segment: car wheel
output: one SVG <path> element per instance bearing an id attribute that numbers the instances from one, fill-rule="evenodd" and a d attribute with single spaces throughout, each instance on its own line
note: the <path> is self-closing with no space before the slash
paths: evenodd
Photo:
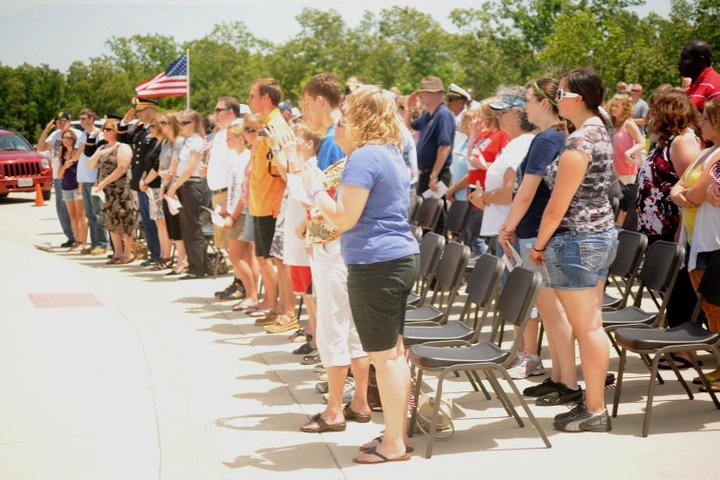
<path id="1" fill-rule="evenodd" d="M 51 195 L 52 191 L 50 190 L 46 191 L 44 191 L 42 192 L 42 196 L 44 201 L 47 201 L 51 199 Z"/>

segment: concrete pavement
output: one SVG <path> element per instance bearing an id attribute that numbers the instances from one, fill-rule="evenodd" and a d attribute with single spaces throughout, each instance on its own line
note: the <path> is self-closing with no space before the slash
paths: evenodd
<path id="1" fill-rule="evenodd" d="M 368 466 L 351 463 L 358 445 L 381 433 L 381 413 L 368 424 L 349 423 L 346 433 L 304 434 L 297 429 L 307 416 L 322 410 L 322 398 L 313 388 L 317 378 L 310 367 L 300 365 L 286 334 L 267 335 L 249 319 L 211 298 L 212 292 L 226 286 L 229 276 L 182 282 L 138 266 L 105 266 L 104 258 L 38 251 L 31 245 L 48 241 L 56 245 L 62 242 L 53 205 L 34 208 L 31 193 L 0 200 L 0 256 L 3 278 L 0 294 L 0 480 L 90 479 L 147 480 L 291 478 L 356 479 L 394 475 L 429 478 L 450 473 L 490 472 L 510 478 L 557 478 L 557 474 L 599 478 L 687 478 L 705 474 L 720 438 L 720 413 L 704 393 L 689 401 L 676 381 L 657 388 L 650 437 L 640 437 L 648 375 L 637 358 L 631 360 L 619 413 L 610 434 L 566 434 L 552 430 L 552 417 L 567 407 L 531 407 L 554 446 L 546 450 L 531 427 L 519 428 L 497 402 L 469 392 L 466 382 L 450 382 L 449 393 L 456 406 L 455 437 L 436 444 L 432 460 L 422 458 L 426 441 L 421 434 L 410 440 L 417 450 L 410 462 Z M 543 379 L 517 381 L 520 389 Z M 617 358 L 611 358 L 611 371 L 617 371 Z M 710 365 L 710 356 L 700 357 Z"/>

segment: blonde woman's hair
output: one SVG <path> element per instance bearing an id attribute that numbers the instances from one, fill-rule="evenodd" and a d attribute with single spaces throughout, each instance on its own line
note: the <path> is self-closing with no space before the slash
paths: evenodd
<path id="1" fill-rule="evenodd" d="M 351 140 L 361 146 L 369 143 L 374 144 L 392 144 L 400 147 L 402 143 L 399 121 L 395 102 L 390 94 L 386 93 L 380 88 L 376 86 L 364 86 L 357 89 L 346 98 L 346 118 L 350 127 L 349 134 Z"/>
<path id="2" fill-rule="evenodd" d="M 113 118 L 109 118 L 104 121 L 103 125 L 104 129 L 106 127 L 112 128 L 115 132 L 116 133 L 118 133 L 118 130 L 119 120 Z"/>
<path id="3" fill-rule="evenodd" d="M 237 119 L 233 121 L 229 127 L 227 127 L 228 133 L 231 133 L 236 136 L 242 137 L 244 132 L 245 124 L 244 126 L 244 121 L 241 119 Z"/>
<path id="4" fill-rule="evenodd" d="M 621 128 L 625 121 L 631 118 L 633 110 L 632 102 L 630 97 L 626 95 L 619 95 L 615 94 L 606 104 L 605 109 L 610 117 L 615 129 Z M 616 103 L 622 107 L 622 111 L 618 117 L 615 117 L 610 113 L 612 105 Z"/>

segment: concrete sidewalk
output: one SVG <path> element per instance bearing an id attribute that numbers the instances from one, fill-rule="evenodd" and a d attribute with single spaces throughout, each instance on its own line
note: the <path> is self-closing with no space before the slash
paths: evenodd
<path id="1" fill-rule="evenodd" d="M 62 243 L 53 206 L 32 208 L 32 194 L 0 201 L 4 226 L 0 239 L 0 260 L 3 266 L 0 324 L 0 480 L 102 480 L 274 478 L 353 479 L 395 475 L 427 479 L 450 473 L 492 472 L 510 478 L 555 478 L 566 473 L 591 478 L 690 478 L 706 473 L 720 437 L 720 413 L 704 393 L 689 401 L 676 381 L 657 388 L 650 437 L 640 437 L 648 375 L 638 358 L 632 358 L 615 427 L 610 434 L 571 434 L 554 432 L 551 419 L 567 407 L 531 407 L 554 446 L 546 450 L 530 425 L 520 429 L 497 402 L 470 392 L 466 382 L 450 382 L 449 393 L 457 407 L 454 438 L 436 444 L 432 460 L 422 458 L 426 442 L 421 434 L 410 440 L 417 450 L 410 462 L 368 466 L 351 463 L 358 446 L 382 432 L 382 415 L 374 414 L 371 424 L 350 423 L 344 433 L 308 434 L 299 432 L 299 425 L 324 407 L 321 396 L 313 389 L 318 376 L 290 352 L 299 345 L 288 343 L 287 334 L 268 335 L 250 319 L 211 299 L 212 292 L 226 287 L 229 276 L 182 282 L 138 266 L 105 266 L 105 258 L 43 252 L 32 247 L 36 242 Z M 544 378 L 516 382 L 521 389 Z M 611 358 L 611 371 L 617 371 L 617 358 Z"/>

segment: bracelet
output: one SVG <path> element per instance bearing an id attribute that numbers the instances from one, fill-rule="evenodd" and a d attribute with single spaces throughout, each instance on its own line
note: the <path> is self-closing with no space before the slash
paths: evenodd
<path id="1" fill-rule="evenodd" d="M 318 194 L 325 191 L 325 190 L 321 188 L 312 193 L 311 197 L 311 201 L 312 199 L 313 203 L 315 203 L 315 199 Z"/>
<path id="2" fill-rule="evenodd" d="M 545 248 L 541 249 L 534 248 L 536 247 L 534 245 L 532 248 L 535 252 L 539 253 L 543 253 L 545 250 Z"/>

